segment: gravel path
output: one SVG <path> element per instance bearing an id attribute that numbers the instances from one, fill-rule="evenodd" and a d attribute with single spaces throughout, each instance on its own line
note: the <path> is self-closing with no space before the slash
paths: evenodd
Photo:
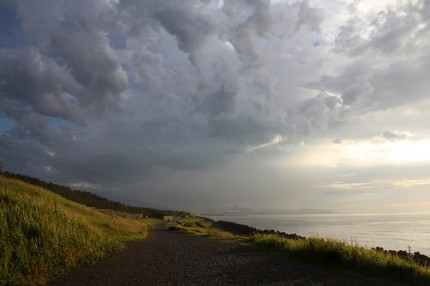
<path id="1" fill-rule="evenodd" d="M 387 282 L 379 282 L 357 275 L 308 264 L 276 254 L 258 250 L 222 240 L 201 238 L 165 230 L 164 226 L 150 231 L 148 236 L 145 240 L 129 242 L 125 250 L 100 263 L 67 273 L 48 283 L 48 285 L 387 285 Z"/>

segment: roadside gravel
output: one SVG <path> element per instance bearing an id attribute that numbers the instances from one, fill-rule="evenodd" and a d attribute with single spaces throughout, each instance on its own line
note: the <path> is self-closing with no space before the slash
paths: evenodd
<path id="1" fill-rule="evenodd" d="M 51 281 L 47 285 L 349 285 L 353 286 L 372 285 L 387 285 L 387 283 L 374 280 L 356 274 L 308 264 L 274 253 L 267 252 L 223 240 L 202 238 L 165 230 L 165 226 L 150 230 L 148 237 L 144 240 L 129 242 L 125 250 L 99 263 L 64 274 Z"/>

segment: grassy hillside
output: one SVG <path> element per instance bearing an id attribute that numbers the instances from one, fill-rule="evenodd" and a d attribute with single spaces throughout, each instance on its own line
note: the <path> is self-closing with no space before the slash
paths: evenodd
<path id="1" fill-rule="evenodd" d="M 145 237 L 148 225 L 152 222 L 147 220 L 135 220 L 110 217 L 94 210 L 66 199 L 45 189 L 14 179 L 0 175 L 0 285 L 29 284 L 42 284 L 51 276 L 73 267 L 93 262 L 123 247 L 122 242 L 126 239 Z"/>
<path id="2" fill-rule="evenodd" d="M 86 191 L 75 190 L 69 187 L 48 182 L 25 175 L 13 173 L 5 171 L 1 173 L 5 177 L 17 179 L 46 189 L 50 191 L 58 194 L 65 198 L 83 205 L 100 209 L 110 209 L 118 211 L 136 214 L 143 214 L 150 217 L 157 218 L 162 218 L 164 215 L 178 212 L 169 211 L 147 208 L 126 205 L 122 203 L 113 201 L 108 199 Z"/>

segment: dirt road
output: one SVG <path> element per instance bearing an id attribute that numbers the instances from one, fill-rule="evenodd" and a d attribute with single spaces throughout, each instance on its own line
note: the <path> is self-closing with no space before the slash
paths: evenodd
<path id="1" fill-rule="evenodd" d="M 266 252 L 239 244 L 216 239 L 201 238 L 165 230 L 164 226 L 150 231 L 148 236 L 145 240 L 130 242 L 125 250 L 104 261 L 63 275 L 52 281 L 47 285 L 387 285 L 387 283 L 380 283 L 358 275 L 308 264 L 273 253 Z"/>

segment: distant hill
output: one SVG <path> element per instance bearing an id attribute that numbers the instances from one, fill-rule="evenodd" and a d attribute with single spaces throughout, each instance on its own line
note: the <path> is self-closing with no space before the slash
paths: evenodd
<path id="1" fill-rule="evenodd" d="M 280 211 L 281 214 L 335 214 L 339 212 L 337 212 L 330 210 L 321 209 L 307 208 L 303 208 L 305 209 L 294 210 Z"/>
<path id="2" fill-rule="evenodd" d="M 331 210 L 319 209 L 311 208 L 307 208 L 295 210 L 291 210 L 269 209 L 258 209 L 244 208 L 238 207 L 236 208 L 216 208 L 201 210 L 200 214 L 205 215 L 236 215 L 271 215 L 280 214 L 278 215 L 287 214 L 333 214 L 338 213 Z"/>
<path id="3" fill-rule="evenodd" d="M 108 209 L 135 214 L 143 214 L 150 217 L 161 218 L 165 215 L 174 213 L 181 214 L 182 212 L 141 207 L 126 205 L 122 203 L 110 200 L 87 191 L 76 190 L 69 187 L 44 181 L 30 176 L 3 171 L 1 174 L 5 177 L 17 179 L 30 184 L 44 188 L 74 202 L 99 209 Z"/>

